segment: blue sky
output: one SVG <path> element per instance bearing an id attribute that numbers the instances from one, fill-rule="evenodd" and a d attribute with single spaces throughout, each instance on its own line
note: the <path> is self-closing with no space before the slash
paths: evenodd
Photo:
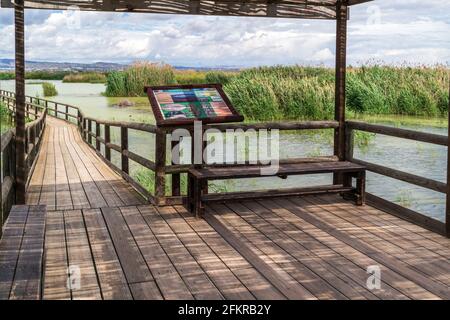
<path id="1" fill-rule="evenodd" d="M 126 63 L 139 60 L 161 61 L 175 65 L 196 66 L 247 66 L 285 64 L 334 65 L 335 23 L 331 21 L 292 19 L 182 16 L 127 13 L 103 13 L 63 11 L 26 10 L 26 56 L 27 60 L 50 61 L 87 62 L 104 61 Z M 354 65 L 374 61 L 390 64 L 450 64 L 450 0 L 376 0 L 370 3 L 352 7 L 348 35 L 348 63 Z M 0 58 L 14 58 L 13 10 L 0 8 Z"/>

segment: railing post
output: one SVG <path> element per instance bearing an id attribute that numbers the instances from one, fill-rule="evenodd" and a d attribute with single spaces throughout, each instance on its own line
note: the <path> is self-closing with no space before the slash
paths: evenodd
<path id="1" fill-rule="evenodd" d="M 88 142 L 91 146 L 92 144 L 92 138 L 91 134 L 92 130 L 92 120 L 90 119 L 88 119 L 88 129 L 87 136 Z"/>
<path id="2" fill-rule="evenodd" d="M 69 109 L 68 105 L 66 105 L 65 108 L 65 120 L 67 121 L 70 119 L 68 117 Z"/>
<path id="3" fill-rule="evenodd" d="M 38 106 L 36 106 L 34 107 L 35 111 L 34 109 L 35 113 L 35 120 L 38 119 L 38 114 L 39 110 L 38 112 Z"/>
<path id="4" fill-rule="evenodd" d="M 100 149 L 100 140 L 99 142 L 100 134 L 100 125 L 97 121 L 96 124 L 96 150 L 99 151 L 100 151 L 101 147 Z"/>
<path id="5" fill-rule="evenodd" d="M 155 199 L 156 205 L 165 205 L 166 200 L 165 197 L 165 175 L 166 153 L 166 132 L 161 128 L 157 128 L 156 132 L 155 141 Z"/>
<path id="6" fill-rule="evenodd" d="M 171 175 L 172 179 L 171 181 L 172 185 L 172 196 L 178 196 L 181 194 L 180 181 L 180 174 L 178 173 L 174 173 Z M 180 141 L 173 141 L 172 140 L 171 145 L 172 151 L 176 145 L 180 143 Z M 172 163 L 173 165 L 173 162 Z"/>
<path id="7" fill-rule="evenodd" d="M 446 204 L 446 214 L 445 221 L 446 235 L 449 239 L 450 237 L 450 84 L 449 87 L 449 97 L 448 118 L 448 134 L 447 155 L 447 185 Z"/>
<path id="8" fill-rule="evenodd" d="M 82 129 L 83 126 L 82 125 L 83 120 L 80 110 L 77 110 L 77 124 L 78 130 L 79 130 L 81 135 L 83 134 Z"/>
<path id="9" fill-rule="evenodd" d="M 86 130 L 87 126 L 86 123 L 87 123 L 87 119 L 85 118 L 83 118 L 82 136 L 84 141 L 87 142 L 87 134 Z"/>
<path id="10" fill-rule="evenodd" d="M 128 128 L 124 127 L 121 127 L 121 170 L 127 174 L 129 173 L 129 161 L 128 157 L 124 155 L 124 151 L 127 150 L 128 150 Z"/>
<path id="11" fill-rule="evenodd" d="M 111 150 L 108 145 L 110 142 L 110 126 L 105 124 L 104 126 L 105 138 L 105 158 L 109 161 L 111 161 Z"/>

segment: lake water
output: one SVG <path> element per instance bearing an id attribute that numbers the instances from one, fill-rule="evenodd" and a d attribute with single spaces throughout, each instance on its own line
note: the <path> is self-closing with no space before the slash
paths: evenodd
<path id="1" fill-rule="evenodd" d="M 381 135 L 374 135 L 367 146 L 355 146 L 355 158 L 387 166 L 407 172 L 437 180 L 446 183 L 447 149 L 444 147 Z M 48 99 L 80 107 L 87 116 L 108 120 L 134 121 L 139 122 L 153 123 L 154 119 L 147 98 L 126 98 L 136 104 L 131 107 L 117 107 L 118 103 L 125 98 L 109 98 L 101 95 L 105 90 L 104 84 L 64 83 L 60 81 L 49 81 L 56 85 L 58 96 Z M 368 172 L 367 191 L 374 194 L 442 221 L 444 220 L 445 206 L 445 195 L 375 174 Z M 289 133 L 280 135 L 280 158 L 293 157 L 329 155 L 333 153 L 332 142 L 332 135 L 320 131 L 304 133 Z M 243 179 L 238 182 L 225 182 L 221 184 L 228 190 L 246 190 L 267 188 L 292 187 L 326 184 L 331 182 L 331 175 L 312 175 L 310 176 L 294 176 L 284 180 L 273 178 Z M 443 135 L 447 135 L 447 119 L 428 119 L 409 117 L 363 117 L 362 120 Z M 130 130 L 130 149 L 143 156 L 153 159 L 153 151 L 154 142 L 151 135 Z M 27 80 L 26 95 L 42 97 L 42 86 L 34 80 Z M 14 91 L 14 81 L 0 81 L 0 89 Z M 112 139 L 118 142 L 119 138 L 119 131 L 112 131 Z M 136 174 L 140 168 L 135 164 L 131 164 L 132 174 Z M 119 162 L 117 153 L 112 160 Z"/>

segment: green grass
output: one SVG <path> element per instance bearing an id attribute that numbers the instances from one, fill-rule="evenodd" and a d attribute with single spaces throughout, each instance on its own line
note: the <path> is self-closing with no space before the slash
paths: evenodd
<path id="1" fill-rule="evenodd" d="M 72 73 L 67 75 L 63 77 L 63 82 L 70 83 L 105 83 L 106 81 L 106 75 L 102 73 L 96 72 L 81 72 L 79 73 Z"/>
<path id="2" fill-rule="evenodd" d="M 47 82 L 43 82 L 42 84 L 43 92 L 44 97 L 51 97 L 59 95 L 54 84 L 52 83 Z"/>

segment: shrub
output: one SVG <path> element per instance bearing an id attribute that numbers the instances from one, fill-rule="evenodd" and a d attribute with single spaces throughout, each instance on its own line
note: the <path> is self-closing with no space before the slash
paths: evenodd
<path id="1" fill-rule="evenodd" d="M 59 95 L 54 84 L 52 83 L 47 82 L 43 82 L 42 85 L 43 91 L 43 95 L 46 97 L 50 97 Z"/>

